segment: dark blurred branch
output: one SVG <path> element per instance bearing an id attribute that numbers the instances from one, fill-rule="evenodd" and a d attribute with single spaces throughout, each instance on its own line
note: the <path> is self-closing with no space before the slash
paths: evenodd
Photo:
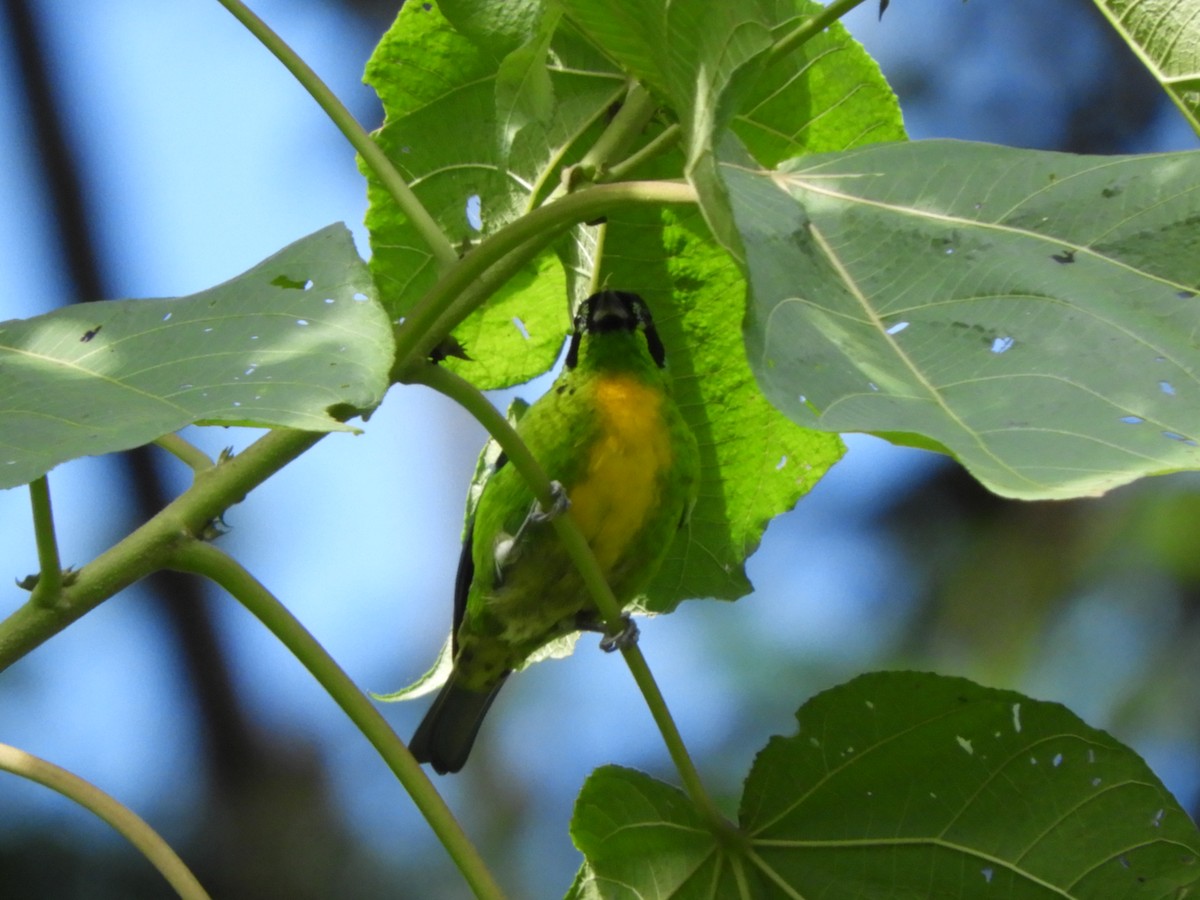
<path id="1" fill-rule="evenodd" d="M 297 884 L 294 860 L 285 859 L 276 839 L 281 830 L 311 818 L 313 838 L 319 835 L 330 851 L 344 844 L 328 808 L 319 764 L 307 747 L 266 738 L 255 730 L 241 703 L 207 597 L 198 578 L 167 570 L 149 577 L 147 586 L 154 595 L 153 609 L 164 618 L 176 642 L 200 718 L 207 766 L 214 792 L 208 813 L 210 865 L 220 874 L 205 879 L 224 896 L 261 896 L 268 886 L 292 897 L 312 896 L 316 886 Z M 0 7 L 11 35 L 19 82 L 13 89 L 24 97 L 34 158 L 38 161 L 54 234 L 49 239 L 58 248 L 62 270 L 76 301 L 93 301 L 111 294 L 96 247 L 94 218 L 89 202 L 92 192 L 83 175 L 55 92 L 55 71 L 49 63 L 35 5 L 27 0 L 0 0 Z M 137 521 L 146 521 L 167 504 L 169 497 L 150 446 L 121 455 L 120 462 L 131 486 L 129 497 Z"/>
<path id="2" fill-rule="evenodd" d="M 29 0 L 0 0 L 4 5 L 25 100 L 35 158 L 39 161 L 54 231 L 53 238 L 62 259 L 62 269 L 76 301 L 93 301 L 109 295 L 94 236 L 95 218 L 88 212 L 89 187 L 84 181 L 60 111 L 40 29 Z M 239 780 L 238 772 L 257 755 L 255 742 L 237 698 L 202 587 L 198 581 L 169 571 L 150 578 L 149 588 L 157 596 L 154 608 L 162 613 L 176 639 L 200 709 L 214 777 L 226 787 Z M 133 488 L 130 498 L 138 521 L 146 520 L 168 503 L 168 495 L 148 446 L 121 455 L 121 464 Z"/>

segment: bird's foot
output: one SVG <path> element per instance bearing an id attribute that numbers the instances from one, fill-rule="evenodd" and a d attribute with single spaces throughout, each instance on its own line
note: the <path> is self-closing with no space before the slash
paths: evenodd
<path id="1" fill-rule="evenodd" d="M 636 623 L 628 614 L 622 614 L 622 621 L 625 625 L 620 632 L 614 635 L 607 634 L 607 625 L 592 615 L 581 615 L 576 622 L 577 628 L 582 631 L 591 631 L 600 633 L 604 635 L 599 644 L 601 650 L 608 652 L 619 650 L 637 643 L 640 631 Z"/>
<path id="2" fill-rule="evenodd" d="M 543 509 L 542 505 L 535 499 L 526 521 L 534 523 L 542 523 L 547 522 L 563 514 L 570 506 L 570 500 L 562 484 L 556 480 L 551 481 L 552 504 L 548 510 Z"/>

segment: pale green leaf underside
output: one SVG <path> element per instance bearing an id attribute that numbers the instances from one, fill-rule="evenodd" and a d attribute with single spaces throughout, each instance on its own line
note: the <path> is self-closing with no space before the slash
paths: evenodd
<path id="1" fill-rule="evenodd" d="M 316 431 L 351 430 L 327 412 L 333 406 L 366 411 L 382 399 L 392 356 L 391 326 L 376 300 L 371 280 L 346 227 L 336 224 L 296 242 L 239 277 L 206 291 L 183 298 L 109 301 L 79 304 L 30 319 L 0 323 L 0 488 L 27 483 L 67 459 L 130 449 L 194 423 L 291 427 Z"/>
<path id="2" fill-rule="evenodd" d="M 1200 135 L 1200 4 L 1178 0 L 1096 0 L 1096 4 L 1171 97 L 1196 133 Z"/>
<path id="3" fill-rule="evenodd" d="M 874 673 L 816 696 L 798 712 L 799 734 L 772 740 L 753 763 L 738 817 L 746 848 L 713 840 L 682 792 L 631 770 L 606 767 L 593 774 L 578 799 L 571 833 L 587 862 L 571 896 L 697 898 L 779 896 L 841 898 L 999 897 L 1022 900 L 1180 897 L 1200 881 L 1200 836 L 1183 810 L 1136 754 L 1058 705 L 979 686 L 962 679 L 915 673 Z"/>
<path id="4" fill-rule="evenodd" d="M 1140 477 L 1200 466 L 1200 258 L 1200 153 L 1122 157 L 1083 157 L 946 141 L 874 146 L 834 156 L 804 158 L 769 171 L 727 164 L 720 166 L 744 246 L 753 294 L 747 333 L 751 364 L 771 401 L 803 425 L 836 431 L 877 432 L 897 440 L 948 449 L 993 491 L 1012 497 L 1049 498 L 1097 494 Z"/>

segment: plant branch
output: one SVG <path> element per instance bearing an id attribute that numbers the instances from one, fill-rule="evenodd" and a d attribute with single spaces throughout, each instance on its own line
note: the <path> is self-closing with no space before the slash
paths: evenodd
<path id="1" fill-rule="evenodd" d="M 769 52 L 767 64 L 772 64 L 809 40 L 866 0 L 833 0 L 822 12 L 803 22 L 791 32 L 775 42 Z"/>
<path id="2" fill-rule="evenodd" d="M 458 254 L 436 222 L 409 187 L 383 151 L 323 81 L 294 50 L 240 0 L 217 0 L 279 60 L 308 92 L 372 170 L 423 239 L 442 270 L 450 269 L 458 260 Z"/>
<path id="3" fill-rule="evenodd" d="M 54 790 L 98 816 L 129 841 L 163 876 L 183 900 L 209 900 L 209 895 L 175 852 L 146 822 L 114 798 L 83 779 L 62 768 L 7 744 L 0 744 L 0 770 L 7 771 Z"/>
<path id="4" fill-rule="evenodd" d="M 54 525 L 48 481 L 48 476 L 43 475 L 30 483 L 29 487 L 35 535 L 39 561 L 39 575 L 30 597 L 30 603 L 40 607 L 54 607 L 58 602 L 63 583 L 62 570 Z"/>
<path id="5" fill-rule="evenodd" d="M 477 897 L 500 899 L 503 895 L 482 858 L 424 772 L 378 710 L 330 655 L 278 599 L 233 558 L 211 544 L 193 540 L 179 544 L 168 561 L 168 567 L 206 577 L 221 586 L 257 618 L 308 670 L 374 747 L 403 786 L 462 872 Z"/>
<path id="6" fill-rule="evenodd" d="M 578 164 L 591 179 L 603 173 L 613 158 L 623 156 L 645 128 L 657 110 L 657 105 L 650 93 L 639 84 L 634 83 L 630 87 L 624 102 L 611 122 Z"/>
<path id="7" fill-rule="evenodd" d="M 413 383 L 421 383 L 456 401 L 484 426 L 505 452 L 509 463 L 516 468 L 544 509 L 552 508 L 554 500 L 549 477 L 507 419 L 470 383 L 441 366 L 427 364 L 411 373 Z M 687 791 L 693 802 L 715 831 L 728 835 L 735 829 L 719 812 L 704 786 L 663 697 L 637 644 L 632 642 L 621 648 L 621 652 L 643 695 Z M 554 517 L 550 521 L 573 563 L 580 573 L 610 636 L 620 634 L 625 626 L 620 605 L 616 599 L 593 552 L 568 509 L 567 514 Z"/>
<path id="8" fill-rule="evenodd" d="M 625 159 L 610 166 L 603 174 L 600 180 L 604 182 L 610 181 L 618 181 L 641 165 L 668 151 L 678 144 L 682 134 L 682 130 L 678 123 L 674 123 L 640 149 Z"/>
<path id="9" fill-rule="evenodd" d="M 471 251 L 430 289 L 397 330 L 397 373 L 421 362 L 438 342 L 486 299 L 486 295 L 468 291 L 486 271 L 512 254 L 516 257 L 507 261 L 514 269 L 524 263 L 565 229 L 578 223 L 598 218 L 619 207 L 640 203 L 669 204 L 696 203 L 697 193 L 688 183 L 669 181 L 648 181 L 594 186 L 563 197 L 540 207 L 503 228 Z"/>
<path id="10" fill-rule="evenodd" d="M 53 608 L 27 602 L 0 623 L 0 671 L 119 591 L 162 567 L 174 546 L 184 540 L 204 534 L 210 523 L 264 480 L 324 437 L 324 433 L 277 429 L 266 434 L 240 454 L 198 474 L 192 486 L 145 523 L 76 572 L 70 584 L 64 586 Z"/>

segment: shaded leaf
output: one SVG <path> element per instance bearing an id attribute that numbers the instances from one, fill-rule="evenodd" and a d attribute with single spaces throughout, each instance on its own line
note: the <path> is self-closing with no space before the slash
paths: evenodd
<path id="1" fill-rule="evenodd" d="M 801 159 L 764 171 L 743 157 L 720 166 L 751 280 L 752 307 L 746 328 L 751 363 L 770 400 L 801 424 L 836 431 L 865 431 L 954 454 L 990 489 L 1010 497 L 1043 498 L 1097 494 L 1145 475 L 1197 467 L 1200 462 L 1200 349 L 1196 337 L 1200 315 L 1200 255 L 1194 251 L 1200 212 L 1200 153 L 1121 157 L 1084 157 L 947 141 L 874 146 L 842 154 Z"/>
<path id="2" fill-rule="evenodd" d="M 764 868 L 805 894 L 835 891 L 825 896 L 922 897 L 1000 896 L 1005 897 L 1167 897 L 1200 881 L 1200 836 L 1186 814 L 1140 758 L 1104 732 L 1091 728 L 1059 704 L 1035 701 L 1014 692 L 983 688 L 964 679 L 915 673 L 867 674 L 812 699 L 798 712 L 799 734 L 772 740 L 756 760 L 741 804 L 740 821 Z"/>
<path id="3" fill-rule="evenodd" d="M 616 766 L 605 766 L 591 773 L 577 800 L 571 827 L 572 838 L 587 860 L 586 870 L 567 897 L 687 898 L 738 897 L 738 892 L 726 894 L 713 888 L 724 882 L 732 888 L 727 863 L 709 831 L 686 795 L 677 789 L 634 770 Z"/>
<path id="4" fill-rule="evenodd" d="M 741 840 L 713 837 L 682 792 L 631 770 L 606 767 L 591 775 L 577 802 L 571 835 L 587 861 L 569 897 L 742 897 L 781 896 L 841 898 L 1079 898 L 1183 897 L 1200 882 L 1200 836 L 1186 814 L 1137 755 L 1105 733 L 1089 727 L 1063 707 L 954 678 L 918 673 L 875 673 L 815 696 L 798 711 L 799 734 L 773 738 L 754 763 L 738 815 Z"/>
<path id="5" fill-rule="evenodd" d="M 378 404 L 386 390 L 393 352 L 391 325 L 377 302 L 369 274 L 344 225 L 333 225 L 295 243 L 240 276 L 214 288 L 183 298 L 110 301 L 74 305 L 32 319 L 0 322 L 0 488 L 27 483 L 67 459 L 133 448 L 193 423 L 290 427 L 318 431 L 353 430 L 329 414 L 331 406 L 364 412 Z"/>
<path id="6" fill-rule="evenodd" d="M 526 42 L 506 56 L 499 66 L 496 84 L 496 102 L 500 147 L 503 154 L 509 153 L 516 137 L 524 128 L 544 126 L 550 122 L 554 106 L 553 86 L 547 66 L 547 55 L 560 15 L 557 10 L 545 16 L 537 32 Z"/>

